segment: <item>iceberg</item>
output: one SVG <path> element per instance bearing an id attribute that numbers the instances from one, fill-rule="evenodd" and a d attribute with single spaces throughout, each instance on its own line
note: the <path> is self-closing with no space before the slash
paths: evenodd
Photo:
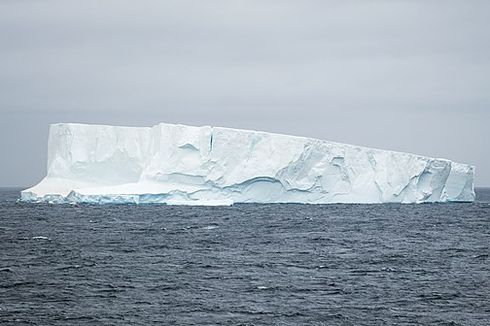
<path id="1" fill-rule="evenodd" d="M 49 130 L 47 176 L 38 184 L 21 192 L 21 200 L 29 202 L 73 203 L 162 203 L 172 205 L 231 205 L 235 203 L 297 203 L 318 204 L 341 203 L 412 203 L 435 202 L 469 202 L 475 199 L 473 166 L 411 154 L 370 148 L 308 138 L 255 131 L 206 126 L 200 127 L 162 123 L 151 127 L 131 127 L 66 123 L 52 124 Z"/>

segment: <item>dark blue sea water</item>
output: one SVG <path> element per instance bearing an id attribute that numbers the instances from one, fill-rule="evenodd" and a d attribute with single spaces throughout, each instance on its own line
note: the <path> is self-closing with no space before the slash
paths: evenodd
<path id="1" fill-rule="evenodd" d="M 469 204 L 375 205 L 238 205 L 231 207 L 170 207 L 159 205 L 127 205 L 79 206 L 17 203 L 19 189 L 2 189 L 0 196 L 0 324 L 5 325 L 490 325 L 490 189 L 479 189 L 477 202 Z"/>

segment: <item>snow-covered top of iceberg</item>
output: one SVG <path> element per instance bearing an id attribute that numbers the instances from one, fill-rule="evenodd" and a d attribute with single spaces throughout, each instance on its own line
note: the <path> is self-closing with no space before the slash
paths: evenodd
<path id="1" fill-rule="evenodd" d="M 130 127 L 63 123 L 51 125 L 48 144 L 48 175 L 37 185 L 22 192 L 22 201 L 78 202 L 119 202 L 215 205 L 249 202 L 264 203 L 288 202 L 307 203 L 376 203 L 395 202 L 410 203 L 446 201 L 473 201 L 475 196 L 473 188 L 474 167 L 468 165 L 406 153 L 388 151 L 301 137 L 246 130 L 205 126 L 199 127 L 161 123 L 152 127 Z"/>

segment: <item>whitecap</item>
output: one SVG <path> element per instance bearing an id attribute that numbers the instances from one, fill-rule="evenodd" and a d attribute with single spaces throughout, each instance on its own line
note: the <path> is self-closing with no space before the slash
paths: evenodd
<path id="1" fill-rule="evenodd" d="M 32 238 L 32 239 L 37 240 L 51 240 L 51 239 L 45 236 L 35 236 L 33 237 Z"/>

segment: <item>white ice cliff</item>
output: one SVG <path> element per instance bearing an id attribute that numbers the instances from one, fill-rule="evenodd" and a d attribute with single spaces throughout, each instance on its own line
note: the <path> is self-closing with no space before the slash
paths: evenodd
<path id="1" fill-rule="evenodd" d="M 254 131 L 205 126 L 201 127 L 167 124 L 161 124 L 151 127 L 128 127 L 63 123 L 51 125 L 49 135 L 47 176 L 37 185 L 21 192 L 21 201 L 43 201 L 59 203 L 156 203 L 198 205 L 229 205 L 235 203 L 384 203 L 392 202 L 407 203 L 465 201 L 473 201 L 475 197 L 473 186 L 474 167 L 449 161 L 405 153 L 374 149 L 307 138 Z"/>

